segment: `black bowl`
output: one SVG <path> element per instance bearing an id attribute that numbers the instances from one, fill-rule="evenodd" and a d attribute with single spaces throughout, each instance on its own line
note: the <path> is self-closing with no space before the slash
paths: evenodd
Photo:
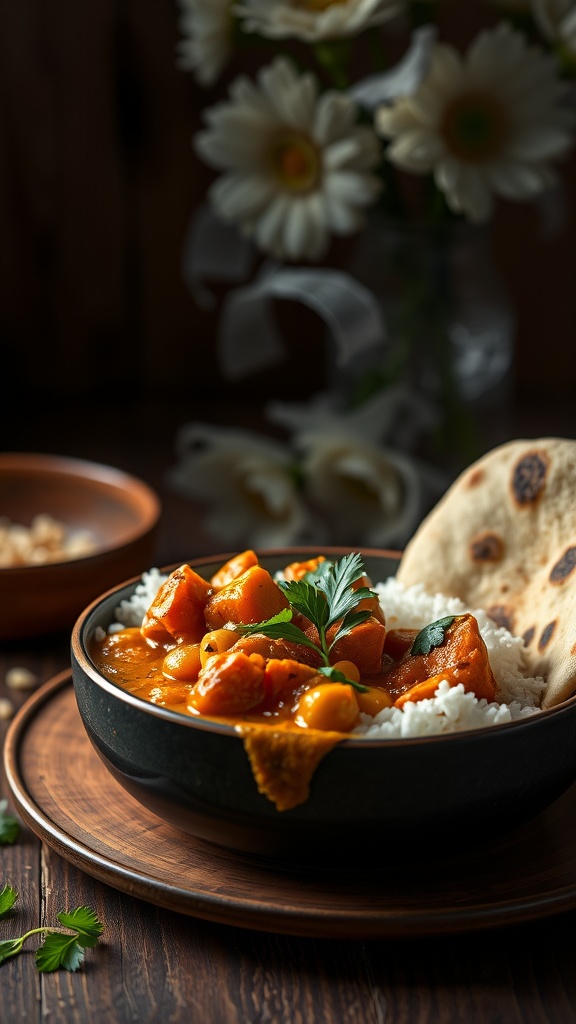
<path id="1" fill-rule="evenodd" d="M 282 813 L 257 789 L 241 737 L 229 726 L 172 712 L 131 695 L 101 675 L 88 654 L 89 641 L 98 626 L 107 628 L 120 601 L 130 596 L 139 579 L 134 579 L 98 598 L 78 618 L 72 634 L 72 666 L 74 687 L 80 714 L 90 740 L 109 771 L 129 793 L 159 817 L 187 833 L 221 846 L 275 860 L 311 862 L 322 856 L 334 861 L 349 860 L 357 870 L 361 865 L 392 864 L 400 857 L 427 858 L 488 840 L 534 816 L 563 793 L 576 778 L 576 698 L 518 722 L 433 737 L 399 740 L 345 740 L 329 752 L 315 770 L 307 802 Z M 260 563 L 273 572 L 292 561 L 321 553 L 337 559 L 348 549 L 288 548 L 258 552 Z M 373 584 L 396 572 L 398 553 L 363 549 L 364 564 Z M 189 562 L 202 576 L 209 577 L 229 558 L 229 554 Z"/>

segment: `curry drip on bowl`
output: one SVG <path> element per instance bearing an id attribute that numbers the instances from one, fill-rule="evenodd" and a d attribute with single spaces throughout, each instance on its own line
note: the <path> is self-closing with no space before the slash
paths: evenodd
<path id="1" fill-rule="evenodd" d="M 354 730 L 363 714 L 373 716 L 383 709 L 433 697 L 442 679 L 493 702 L 497 689 L 477 620 L 470 614 L 448 616 L 422 629 L 386 629 L 385 616 L 358 554 L 351 553 L 335 564 L 321 557 L 288 565 L 277 580 L 263 567 L 250 549 L 232 558 L 207 581 L 185 563 L 164 580 L 140 624 L 93 638 L 90 654 L 100 673 L 142 699 L 180 713 L 230 724 L 242 735 L 258 789 L 282 812 L 306 801 L 313 772 L 326 753 Z"/>

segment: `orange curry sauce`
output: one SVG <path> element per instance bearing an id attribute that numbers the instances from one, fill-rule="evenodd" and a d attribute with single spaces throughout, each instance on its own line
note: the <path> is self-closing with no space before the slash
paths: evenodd
<path id="1" fill-rule="evenodd" d="M 495 699 L 495 685 L 483 639 L 473 615 L 456 615 L 445 630 L 443 642 L 425 654 L 410 654 L 418 630 L 388 629 L 377 596 L 362 597 L 355 610 L 367 611 L 367 618 L 334 643 L 338 622 L 327 631 L 330 664 L 342 674 L 342 680 L 332 680 L 317 671 L 324 661 L 317 651 L 293 640 L 271 639 L 260 632 L 245 636 L 233 625 L 261 623 L 289 607 L 288 597 L 249 549 L 228 562 L 208 581 L 184 563 L 164 581 L 139 627 L 129 627 L 93 641 L 91 656 L 103 675 L 140 698 L 181 713 L 226 722 L 241 732 L 258 788 L 282 811 L 298 805 L 308 797 L 310 780 L 320 759 L 358 725 L 361 712 L 375 716 L 383 707 L 401 707 L 407 702 L 433 696 L 441 678 L 472 691 L 480 698 Z M 284 571 L 285 580 L 301 579 L 325 560 L 321 557 L 287 566 Z M 292 622 L 315 644 L 320 640 L 315 625 L 301 614 L 293 611 Z M 370 581 L 363 575 L 351 588 L 370 587 Z"/>

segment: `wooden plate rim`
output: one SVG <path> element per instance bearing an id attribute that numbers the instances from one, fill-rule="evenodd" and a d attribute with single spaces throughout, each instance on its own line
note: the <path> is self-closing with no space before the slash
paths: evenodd
<path id="1" fill-rule="evenodd" d="M 79 841 L 51 818 L 30 794 L 20 764 L 20 749 L 29 724 L 63 690 L 72 686 L 71 670 L 67 669 L 53 677 L 28 699 L 14 718 L 7 732 L 4 750 L 4 767 L 10 789 L 19 813 L 35 834 L 57 853 L 88 874 L 118 890 L 169 910 L 210 921 L 255 930 L 321 938 L 368 939 L 415 936 L 471 931 L 536 919 L 576 908 L 576 876 L 573 884 L 545 890 L 530 899 L 525 896 L 473 906 L 465 903 L 450 905 L 448 892 L 446 907 L 429 910 L 417 908 L 357 910 L 336 906 L 331 909 L 304 907 L 289 898 L 268 905 L 238 893 L 234 895 L 180 888 L 153 876 L 130 870 Z M 257 867 L 263 887 L 270 876 L 270 866 Z M 186 835 L 185 840 L 190 845 L 198 844 L 205 854 L 207 843 Z M 110 776 L 111 785 L 117 786 L 120 796 L 132 800 Z M 230 857 L 242 863 L 244 855 L 231 853 Z"/>

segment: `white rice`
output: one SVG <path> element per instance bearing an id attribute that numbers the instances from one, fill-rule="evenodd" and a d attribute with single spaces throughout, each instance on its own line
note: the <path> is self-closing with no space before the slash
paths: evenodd
<path id="1" fill-rule="evenodd" d="M 363 715 L 352 735 L 370 738 L 406 738 L 454 732 L 515 721 L 537 712 L 546 686 L 544 678 L 530 676 L 526 649 L 522 639 L 514 636 L 504 628 L 496 626 L 483 610 L 469 608 L 459 599 L 440 594 L 429 595 L 420 584 L 407 588 L 392 577 L 371 587 L 378 593 L 388 628 L 422 628 L 441 617 L 469 612 L 477 619 L 480 631 L 486 645 L 497 688 L 497 701 L 490 702 L 464 690 L 463 685 L 452 686 L 446 681 L 441 682 L 433 698 L 407 703 L 401 708 L 385 708 L 374 717 Z M 154 568 L 144 574 L 130 599 L 122 601 L 115 611 L 116 620 L 108 629 L 109 634 L 130 626 L 139 626 L 158 589 L 167 577 Z"/>

